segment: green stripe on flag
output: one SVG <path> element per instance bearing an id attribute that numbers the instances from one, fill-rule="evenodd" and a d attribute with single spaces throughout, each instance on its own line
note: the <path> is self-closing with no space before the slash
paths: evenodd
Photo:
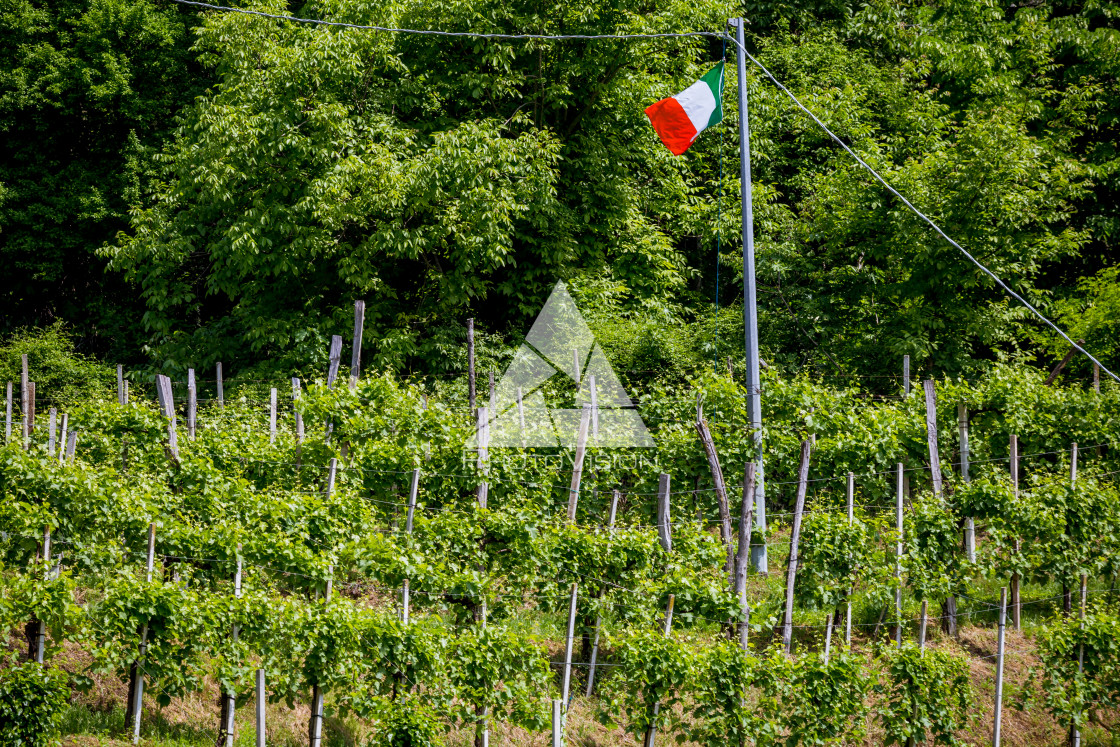
<path id="1" fill-rule="evenodd" d="M 707 127 L 710 127 L 721 122 L 723 117 L 722 102 L 722 97 L 724 85 L 724 70 L 725 64 L 721 62 L 704 75 L 701 80 L 707 84 L 712 91 L 715 101 L 715 107 L 708 121 Z"/>

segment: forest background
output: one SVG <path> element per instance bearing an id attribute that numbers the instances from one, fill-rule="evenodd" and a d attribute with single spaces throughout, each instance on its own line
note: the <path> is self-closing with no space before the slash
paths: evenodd
<path id="1" fill-rule="evenodd" d="M 742 354 L 742 283 L 735 66 L 729 64 L 724 124 L 704 133 L 684 157 L 672 157 L 656 138 L 642 110 L 683 88 L 731 51 L 717 39 L 517 42 L 405 35 L 308 26 L 151 0 L 0 0 L 0 339 L 53 325 L 88 356 L 152 374 L 225 364 L 226 370 L 293 373 L 325 370 L 329 334 L 348 334 L 354 298 L 367 301 L 364 354 L 367 366 L 433 374 L 463 370 L 463 321 L 473 316 L 495 361 L 524 335 L 556 280 L 564 278 L 618 369 L 676 377 Z M 265 0 L 253 8 L 353 23 L 479 32 L 597 34 L 723 30 L 730 16 L 748 18 L 748 48 L 914 204 L 1109 365 L 1120 365 L 1120 208 L 1120 40 L 1117 2 L 763 0 L 739 5 L 713 0 L 578 0 L 561 4 L 511 0 L 321 0 L 305 3 Z M 890 196 L 753 68 L 748 66 L 762 355 L 779 370 L 896 377 L 904 354 L 922 375 L 967 375 L 1001 360 L 1049 368 L 1068 348 Z M 1087 376 L 1089 362 L 1079 357 L 1066 370 Z"/>

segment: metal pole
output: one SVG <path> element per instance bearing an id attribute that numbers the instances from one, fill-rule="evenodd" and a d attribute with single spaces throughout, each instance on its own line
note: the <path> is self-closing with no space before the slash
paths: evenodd
<path id="1" fill-rule="evenodd" d="M 745 40 L 745 20 L 739 18 L 728 21 L 736 30 L 736 39 L 741 48 L 736 55 L 737 60 L 742 220 L 746 378 L 751 428 L 755 446 L 755 529 L 758 533 L 759 543 L 751 548 L 752 567 L 759 573 L 768 573 L 768 564 L 765 539 L 766 520 L 761 422 L 759 345 L 758 341 L 754 244 L 746 77 Z"/>

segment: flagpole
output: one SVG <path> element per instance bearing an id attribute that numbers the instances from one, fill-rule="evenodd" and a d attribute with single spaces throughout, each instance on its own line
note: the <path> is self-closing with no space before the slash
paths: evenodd
<path id="1" fill-rule="evenodd" d="M 756 572 L 764 574 L 768 572 L 767 546 L 765 540 L 766 520 L 761 423 L 760 363 L 759 358 L 752 200 L 746 79 L 745 40 L 745 19 L 730 19 L 729 24 L 735 27 L 738 45 L 737 56 L 742 219 L 745 345 L 749 414 L 755 449 L 755 523 L 753 535 L 762 540 L 751 548 L 751 563 Z"/>

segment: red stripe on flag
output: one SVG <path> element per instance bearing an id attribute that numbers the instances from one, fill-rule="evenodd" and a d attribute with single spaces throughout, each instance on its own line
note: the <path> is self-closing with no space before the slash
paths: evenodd
<path id="1" fill-rule="evenodd" d="M 688 116 L 678 101 L 671 97 L 659 101 L 644 109 L 653 127 L 666 147 L 675 155 L 681 155 L 686 151 L 695 139 L 698 133 Z"/>

